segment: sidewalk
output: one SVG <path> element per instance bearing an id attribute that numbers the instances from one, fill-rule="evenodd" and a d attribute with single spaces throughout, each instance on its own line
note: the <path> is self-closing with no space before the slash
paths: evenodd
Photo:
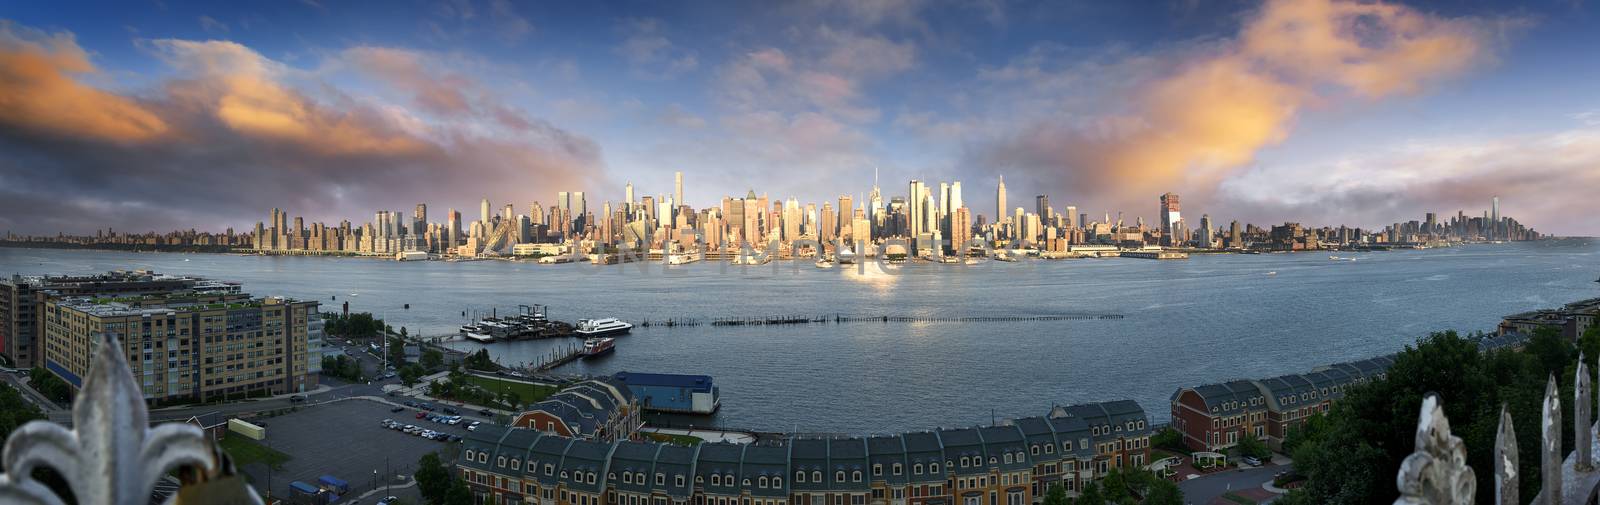
<path id="1" fill-rule="evenodd" d="M 726 442 L 740 444 L 747 444 L 752 443 L 756 440 L 755 436 L 748 433 L 703 429 L 696 430 L 673 428 L 655 428 L 646 426 L 640 429 L 641 432 L 652 433 L 658 433 L 670 435 L 680 435 L 693 437 L 710 442 Z"/>

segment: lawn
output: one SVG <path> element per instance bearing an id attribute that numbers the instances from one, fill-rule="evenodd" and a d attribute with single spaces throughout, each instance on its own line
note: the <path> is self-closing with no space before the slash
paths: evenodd
<path id="1" fill-rule="evenodd" d="M 242 467 L 250 464 L 261 463 L 269 465 L 273 470 L 281 470 L 283 464 L 289 460 L 291 456 L 260 444 L 255 441 L 238 434 L 230 434 L 220 441 L 221 446 L 233 460 L 236 466 Z"/>
<path id="2" fill-rule="evenodd" d="M 489 392 L 497 394 L 508 390 L 516 393 L 523 403 L 534 403 L 542 400 L 559 391 L 557 387 L 539 385 L 516 381 L 505 380 L 471 375 L 467 375 L 466 381 L 482 388 Z"/>
<path id="3" fill-rule="evenodd" d="M 1230 501 L 1243 505 L 1256 505 L 1258 502 L 1231 492 L 1227 492 L 1221 496 Z"/>
<path id="4" fill-rule="evenodd" d="M 704 440 L 694 436 L 672 434 L 654 433 L 642 433 L 649 439 L 653 441 L 668 443 L 679 445 L 692 446 L 702 443 Z"/>

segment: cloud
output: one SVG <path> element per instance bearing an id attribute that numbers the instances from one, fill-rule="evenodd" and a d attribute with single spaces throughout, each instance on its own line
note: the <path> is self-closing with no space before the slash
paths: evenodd
<path id="1" fill-rule="evenodd" d="M 70 34 L 49 35 L 8 26 L 0 33 L 0 187 L 0 227 L 21 232 L 88 231 L 109 225 L 125 231 L 182 226 L 210 229 L 253 225 L 267 208 L 280 207 L 319 221 L 358 216 L 405 201 L 467 207 L 486 195 L 495 201 L 528 201 L 536 191 L 589 187 L 606 183 L 601 151 L 594 142 L 485 96 L 467 96 L 468 112 L 451 114 L 460 104 L 432 99 L 420 81 L 449 82 L 429 65 L 409 66 L 406 51 L 377 47 L 333 54 L 323 67 L 344 65 L 352 53 L 386 65 L 351 67 L 369 78 L 392 81 L 417 103 L 432 103 L 431 109 L 411 108 L 331 85 L 316 71 L 293 68 L 235 42 L 164 39 L 140 43 L 168 66 L 174 75 L 159 86 L 134 96 L 97 89 L 76 78 L 95 69 Z M 481 89 L 469 81 L 462 89 Z"/>
<path id="2" fill-rule="evenodd" d="M 1501 195 L 1502 213 L 1547 233 L 1600 236 L 1600 223 L 1592 218 L 1600 212 L 1600 201 L 1593 197 L 1593 188 L 1600 187 L 1600 128 L 1589 126 L 1543 134 L 1485 138 L 1449 138 L 1412 141 L 1401 146 L 1343 157 L 1334 160 L 1246 171 L 1220 185 L 1219 195 L 1232 202 L 1243 217 L 1267 220 L 1301 219 L 1317 223 L 1364 223 L 1374 226 L 1420 218 L 1426 212 L 1440 212 L 1443 220 L 1458 210 L 1473 218 L 1489 207 L 1489 198 Z"/>
<path id="3" fill-rule="evenodd" d="M 494 20 L 498 36 L 503 40 L 509 43 L 519 42 L 534 30 L 532 23 L 517 13 L 513 5 L 507 0 L 489 0 L 491 14 Z"/>
<path id="4" fill-rule="evenodd" d="M 1100 84 L 1094 83 L 1098 62 L 1060 72 L 1040 65 L 1054 54 L 1028 54 L 1008 66 L 985 73 L 987 78 L 1009 82 L 1059 84 L 1060 88 L 1023 89 L 1019 102 L 1060 106 L 1054 94 L 1080 85 L 1097 92 L 1089 95 L 1099 105 L 1045 109 L 1045 118 L 1035 114 L 1022 128 L 996 133 L 967 152 L 967 163 L 1018 178 L 1039 189 L 1056 189 L 1107 206 L 1142 205 L 1169 189 L 1203 196 L 1255 159 L 1256 153 L 1287 138 L 1299 113 L 1307 107 L 1352 97 L 1367 100 L 1419 92 L 1431 83 L 1454 76 L 1489 57 L 1481 20 L 1440 18 L 1400 5 L 1321 0 L 1271 0 L 1247 18 L 1236 38 L 1194 43 L 1153 55 L 1143 55 L 1110 65 Z"/>
<path id="5" fill-rule="evenodd" d="M 199 16 L 199 22 L 203 30 L 208 33 L 219 34 L 225 34 L 230 31 L 228 25 L 211 17 L 206 15 Z"/>
<path id="6" fill-rule="evenodd" d="M 166 135 L 171 128 L 164 120 L 137 100 L 102 91 L 79 83 L 74 76 L 98 73 L 71 33 L 64 32 L 49 34 L 0 20 L 0 91 L 0 123 L 7 131 L 118 142 L 142 142 Z"/>
<path id="7" fill-rule="evenodd" d="M 380 78 L 386 83 L 412 94 L 412 103 L 419 108 L 430 113 L 453 117 L 473 114 L 473 107 L 464 91 L 471 86 L 471 80 L 454 73 L 439 75 L 424 66 L 427 57 L 415 51 L 383 47 L 362 46 L 346 49 L 343 53 L 343 58 L 362 71 Z"/>
<path id="8" fill-rule="evenodd" d="M 647 79 L 671 79 L 696 69 L 699 64 L 698 54 L 694 51 L 680 47 L 663 34 L 661 22 L 655 19 L 632 19 L 624 22 L 619 29 L 625 35 L 624 40 L 612 50 L 629 62 L 631 73 L 636 77 Z"/>

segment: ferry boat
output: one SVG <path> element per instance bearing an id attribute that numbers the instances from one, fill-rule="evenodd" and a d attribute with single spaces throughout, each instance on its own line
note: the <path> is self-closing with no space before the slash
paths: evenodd
<path id="1" fill-rule="evenodd" d="M 668 265 L 683 265 L 698 262 L 703 259 L 703 255 L 698 252 L 690 252 L 686 253 L 675 253 L 667 256 Z"/>
<path id="2" fill-rule="evenodd" d="M 587 337 L 595 337 L 618 334 L 625 334 L 629 332 L 633 326 L 632 324 L 618 320 L 614 318 L 604 318 L 602 319 L 583 319 L 578 321 L 575 328 L 575 333 L 580 336 Z"/>
<path id="3" fill-rule="evenodd" d="M 614 351 L 614 347 L 615 339 L 608 337 L 601 337 L 597 338 L 589 338 L 585 340 L 582 354 L 584 359 L 592 359 Z"/>

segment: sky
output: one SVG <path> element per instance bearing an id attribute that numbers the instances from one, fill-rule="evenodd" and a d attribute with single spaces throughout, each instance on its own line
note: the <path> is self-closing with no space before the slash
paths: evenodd
<path id="1" fill-rule="evenodd" d="M 1107 212 L 1154 219 L 1159 194 L 1176 191 L 1190 220 L 1380 227 L 1431 213 L 1480 215 L 1498 195 L 1503 213 L 1548 234 L 1600 236 L 1600 12 L 1584 0 L 1388 2 L 1318 0 L 1078 2 L 900 0 L 529 2 L 501 0 L 281 1 L 197 2 L 132 0 L 116 2 L 17 2 L 0 9 L 0 233 L 249 229 L 275 206 L 311 221 L 369 221 L 377 209 L 408 211 L 423 202 L 437 220 L 451 207 L 473 220 L 481 198 L 526 213 L 533 201 L 551 205 L 557 191 L 585 191 L 591 210 L 622 199 L 625 182 L 642 195 L 671 194 L 674 171 L 684 171 L 686 203 L 699 208 L 748 191 L 819 205 L 847 194 L 862 202 L 876 175 L 886 197 L 907 194 L 907 181 L 962 181 L 965 204 L 993 219 L 996 181 L 1005 177 L 1009 205 L 1033 211 L 1034 194 L 1096 217 Z"/>

